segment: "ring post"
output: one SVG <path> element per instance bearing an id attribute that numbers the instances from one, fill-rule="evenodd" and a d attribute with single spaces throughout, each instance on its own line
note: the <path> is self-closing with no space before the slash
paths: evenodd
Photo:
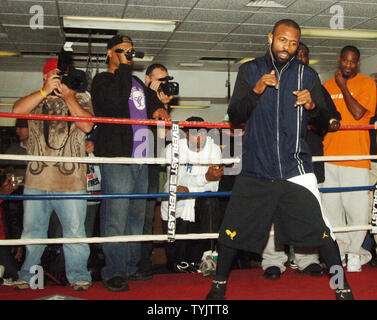
<path id="1" fill-rule="evenodd" d="M 175 242 L 176 221 L 175 212 L 176 214 L 177 192 L 178 173 L 179 167 L 179 140 L 180 136 L 179 129 L 179 121 L 173 121 L 171 131 L 172 137 L 171 160 L 170 168 L 169 173 L 170 173 L 169 180 L 169 186 L 168 209 L 168 229 L 167 233 L 168 237 L 168 242 Z"/>

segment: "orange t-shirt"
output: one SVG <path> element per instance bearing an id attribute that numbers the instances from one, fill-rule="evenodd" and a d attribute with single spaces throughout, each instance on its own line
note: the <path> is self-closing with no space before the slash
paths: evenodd
<path id="1" fill-rule="evenodd" d="M 368 110 L 360 120 L 356 120 L 349 111 L 347 107 L 341 91 L 336 82 L 334 77 L 323 84 L 326 88 L 335 104 L 336 108 L 342 116 L 341 125 L 369 125 L 370 118 L 374 116 L 376 107 L 376 85 L 373 79 L 358 73 L 355 77 L 347 80 L 347 86 L 352 95 L 364 108 Z M 339 131 L 327 133 L 324 139 L 324 156 L 339 156 L 362 155 L 370 155 L 370 138 L 368 130 L 337 130 Z M 341 161 L 327 162 L 336 165 L 364 168 L 370 168 L 370 160 L 361 160 L 357 161 Z"/>

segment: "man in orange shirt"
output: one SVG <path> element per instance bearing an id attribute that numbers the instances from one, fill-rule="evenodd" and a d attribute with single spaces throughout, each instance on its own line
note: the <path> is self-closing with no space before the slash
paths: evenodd
<path id="1" fill-rule="evenodd" d="M 372 79 L 357 72 L 360 64 L 360 52 L 356 47 L 346 46 L 341 51 L 339 58 L 339 68 L 332 79 L 323 84 L 330 94 L 341 117 L 341 125 L 368 125 L 371 117 L 375 114 L 376 104 L 376 85 Z M 323 198 L 323 204 L 331 224 L 334 227 L 367 225 L 369 221 L 369 208 L 368 191 L 354 191 L 356 192 L 332 193 L 324 193 Z M 369 176 L 370 160 L 361 160 L 357 161 L 337 161 L 325 163 L 325 181 L 323 187 L 340 187 L 363 186 L 369 185 Z M 341 130 L 334 132 L 329 132 L 324 138 L 324 156 L 370 155 L 370 139 L 368 130 Z M 361 247 L 366 235 L 366 231 L 353 232 L 337 233 L 336 236 L 342 257 L 346 263 L 345 259 L 347 254 L 347 272 L 361 272 L 361 266 L 371 260 L 371 254 Z"/>

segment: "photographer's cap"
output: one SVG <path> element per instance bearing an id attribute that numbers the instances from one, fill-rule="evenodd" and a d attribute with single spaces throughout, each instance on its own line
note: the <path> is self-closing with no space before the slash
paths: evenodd
<path id="1" fill-rule="evenodd" d="M 133 43 L 131 39 L 128 36 L 124 35 L 116 35 L 109 40 L 107 44 L 107 50 L 111 49 L 115 46 L 121 43 L 128 42 L 126 43 L 131 43 L 133 46 Z"/>
<path id="2" fill-rule="evenodd" d="M 58 60 L 57 58 L 53 58 L 53 59 L 48 60 L 45 64 L 43 68 L 43 74 L 45 74 L 49 72 L 58 68 Z"/>

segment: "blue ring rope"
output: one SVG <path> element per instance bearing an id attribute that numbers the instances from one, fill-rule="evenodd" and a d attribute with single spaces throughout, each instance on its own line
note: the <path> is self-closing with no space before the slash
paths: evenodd
<path id="1" fill-rule="evenodd" d="M 78 194 L 65 194 L 43 195 L 0 195 L 0 199 L 5 200 L 51 200 L 74 199 L 96 200 L 113 199 L 151 199 L 158 198 L 167 199 L 170 195 L 167 193 L 153 193 L 149 194 Z M 226 191 L 222 192 L 203 192 L 181 193 L 177 193 L 178 198 L 194 198 L 205 197 L 229 197 L 232 192 L 230 191 Z M 377 187 L 374 185 L 372 186 L 359 186 L 351 187 L 323 188 L 319 188 L 319 191 L 324 193 L 337 192 L 347 192 L 369 190 L 373 190 Z"/>

